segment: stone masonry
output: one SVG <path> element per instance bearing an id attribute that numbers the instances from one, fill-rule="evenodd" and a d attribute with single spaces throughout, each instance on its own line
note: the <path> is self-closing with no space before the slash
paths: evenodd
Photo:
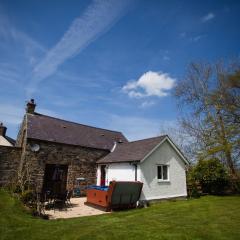
<path id="1" fill-rule="evenodd" d="M 99 149 L 89 148 L 58 143 L 54 142 L 44 141 L 33 139 L 28 139 L 26 136 L 27 130 L 26 121 L 26 117 L 24 117 L 18 136 L 16 144 L 17 146 L 22 147 L 22 149 L 19 166 L 20 172 L 28 172 L 29 180 L 32 185 L 34 185 L 37 191 L 41 192 L 43 186 L 45 170 L 46 164 L 51 164 L 68 165 L 67 184 L 67 189 L 71 189 L 75 187 L 76 179 L 80 177 L 87 179 L 81 183 L 83 188 L 88 185 L 96 184 L 96 167 L 97 169 L 96 161 L 107 154 L 108 151 Z M 40 145 L 40 151 L 35 152 L 30 148 L 35 144 Z"/>
<path id="2" fill-rule="evenodd" d="M 25 161 L 24 168 L 29 168 L 30 181 L 36 186 L 39 191 L 41 191 L 43 184 L 45 168 L 46 164 L 59 164 L 68 165 L 67 185 L 67 189 L 71 189 L 75 186 L 76 178 L 84 178 L 87 180 L 82 182 L 82 186 L 84 186 L 96 184 L 96 161 L 100 158 L 106 155 L 108 152 L 104 150 L 90 148 L 86 148 L 78 146 L 74 146 L 56 143 L 28 139 L 24 157 Z M 40 147 L 40 150 L 37 152 L 33 152 L 30 147 L 37 143 Z"/>
<path id="3" fill-rule="evenodd" d="M 19 165 L 21 153 L 21 148 L 5 146 L 0 146 L 0 186 L 5 186 L 15 182 L 17 177 L 17 173 Z"/>

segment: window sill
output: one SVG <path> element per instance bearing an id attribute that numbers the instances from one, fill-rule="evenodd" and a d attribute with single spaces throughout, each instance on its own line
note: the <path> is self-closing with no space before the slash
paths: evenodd
<path id="1" fill-rule="evenodd" d="M 170 183 L 170 180 L 158 180 L 158 183 Z"/>

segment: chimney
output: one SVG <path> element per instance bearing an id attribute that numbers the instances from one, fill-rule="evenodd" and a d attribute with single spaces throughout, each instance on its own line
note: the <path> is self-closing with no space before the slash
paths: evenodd
<path id="1" fill-rule="evenodd" d="M 26 108 L 26 113 L 28 113 L 33 114 L 35 110 L 36 105 L 34 101 L 34 99 L 32 99 L 27 103 Z"/>
<path id="2" fill-rule="evenodd" d="M 4 126 L 2 122 L 0 124 L 0 136 L 1 136 L 5 137 L 7 129 L 8 128 Z"/>

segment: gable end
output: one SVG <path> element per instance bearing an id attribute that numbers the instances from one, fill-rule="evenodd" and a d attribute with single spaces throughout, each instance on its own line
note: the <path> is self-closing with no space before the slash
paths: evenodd
<path id="1" fill-rule="evenodd" d="M 189 161 L 187 159 L 174 143 L 168 136 L 164 136 L 166 137 L 157 145 L 145 156 L 144 157 L 140 162 L 143 162 L 144 161 L 154 152 L 166 141 L 168 142 L 175 151 L 180 157 L 186 165 L 189 165 Z"/>

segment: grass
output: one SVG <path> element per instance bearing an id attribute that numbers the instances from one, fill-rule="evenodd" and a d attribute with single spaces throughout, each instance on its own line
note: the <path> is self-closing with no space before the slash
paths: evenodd
<path id="1" fill-rule="evenodd" d="M 58 220 L 48 221 L 32 217 L 24 208 L 18 200 L 12 197 L 4 191 L 0 190 L 0 239 L 30 240 L 47 239 L 55 240 L 100 239 L 119 239 L 123 240 L 138 239 L 159 239 L 219 239 L 240 239 L 240 196 L 223 197 L 209 196 L 203 197 L 199 199 L 172 202 L 166 202 L 155 204 L 148 208 L 113 213 L 111 214 L 62 220 Z"/>

